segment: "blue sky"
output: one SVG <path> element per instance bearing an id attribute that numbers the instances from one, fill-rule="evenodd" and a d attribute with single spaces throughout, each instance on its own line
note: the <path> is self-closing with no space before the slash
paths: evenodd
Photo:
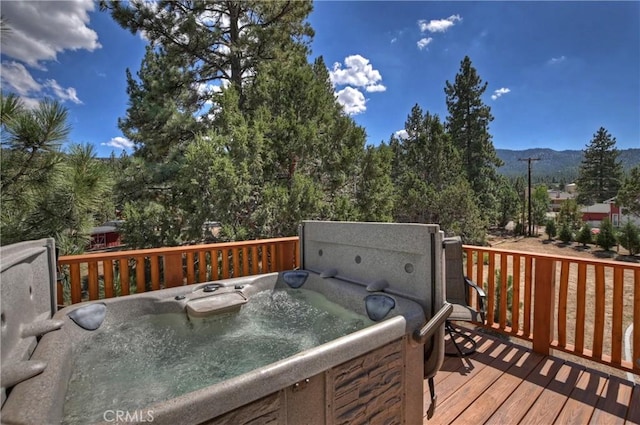
<path id="1" fill-rule="evenodd" d="M 584 148 L 601 125 L 617 139 L 618 149 L 640 148 L 640 2 L 316 2 L 309 20 L 315 32 L 310 60 L 322 54 L 331 74 L 337 96 L 347 112 L 366 129 L 369 144 L 377 144 L 401 130 L 412 106 L 417 103 L 425 110 L 446 117 L 444 84 L 454 79 L 463 57 L 468 54 L 482 79 L 489 84 L 483 98 L 495 117 L 490 128 L 496 148 L 519 149 L 546 147 L 558 150 Z M 138 71 L 146 41 L 120 28 L 107 13 L 100 12 L 92 1 L 70 2 L 2 2 L 2 14 L 13 30 L 2 38 L 2 90 L 18 93 L 30 105 L 46 95 L 61 100 L 70 111 L 71 142 L 94 144 L 102 157 L 126 149 L 131 152 L 116 123 L 125 115 L 127 104 L 125 68 Z"/>

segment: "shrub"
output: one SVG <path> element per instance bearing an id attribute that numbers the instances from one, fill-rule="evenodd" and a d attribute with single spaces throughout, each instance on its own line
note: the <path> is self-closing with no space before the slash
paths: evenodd
<path id="1" fill-rule="evenodd" d="M 597 236 L 596 241 L 597 245 L 604 249 L 605 251 L 609 251 L 616 243 L 616 239 L 611 221 L 607 218 L 603 219 L 601 224 L 600 231 Z"/>
<path id="2" fill-rule="evenodd" d="M 630 255 L 635 255 L 640 253 L 640 229 L 630 221 L 627 222 L 620 231 L 618 235 L 618 240 L 621 245 L 629 251 Z"/>
<path id="3" fill-rule="evenodd" d="M 587 223 L 586 222 L 582 228 L 581 228 L 576 237 L 576 241 L 580 243 L 582 243 L 583 247 L 585 247 L 593 242 L 593 239 L 591 231 L 591 226 Z"/>
<path id="4" fill-rule="evenodd" d="M 557 235 L 557 228 L 555 222 L 555 220 L 551 219 L 549 219 L 546 224 L 545 231 L 545 232 L 548 236 L 548 239 L 551 240 Z"/>
<path id="5" fill-rule="evenodd" d="M 569 243 L 573 240 L 573 236 L 572 231 L 568 224 L 564 222 L 561 226 L 560 231 L 558 236 L 560 240 L 564 243 Z"/>

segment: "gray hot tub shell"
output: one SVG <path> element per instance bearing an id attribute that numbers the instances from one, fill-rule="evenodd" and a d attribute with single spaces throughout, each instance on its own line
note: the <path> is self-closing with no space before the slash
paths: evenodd
<path id="1" fill-rule="evenodd" d="M 417 340 L 411 336 L 444 306 L 442 271 L 442 235 L 436 225 L 305 222 L 301 228 L 301 265 L 311 275 L 303 287 L 321 293 L 331 300 L 362 314 L 366 314 L 363 299 L 375 288 L 396 300 L 396 306 L 384 320 L 372 326 L 220 383 L 129 413 L 129 421 L 144 423 L 153 417 L 153 423 L 246 423 L 256 420 L 273 420 L 277 423 L 351 423 L 390 420 L 399 423 L 421 423 L 424 415 L 423 378 L 434 375 L 443 360 L 443 320 L 431 324 L 433 338 Z M 2 408 L 2 423 L 60 423 L 67 383 L 71 374 L 74 349 L 91 333 L 72 321 L 68 315 L 90 303 L 71 306 L 58 312 L 50 319 L 54 295 L 53 276 L 48 268 L 46 272 L 33 272 L 34 279 L 49 290 L 48 314 L 44 312 L 44 301 L 40 300 L 41 311 L 32 323 L 20 323 L 22 330 L 40 327 L 61 329 L 45 333 L 36 346 L 36 337 L 20 337 L 3 322 L 3 394 L 5 383 L 5 369 L 20 370 L 25 361 L 43 371 L 32 377 L 20 376 L 18 385 L 5 385 L 12 390 Z M 251 296 L 261 291 L 284 287 L 283 272 L 265 275 L 216 281 L 221 287 L 213 294 L 202 291 L 206 284 L 192 285 L 101 301 L 106 307 L 105 323 L 133 320 L 140 315 L 187 311 L 189 305 L 217 304 L 212 297 L 251 300 Z M 30 242 L 29 248 L 44 247 L 40 268 L 53 266 L 53 247 L 50 241 Z M 13 311 L 5 303 L 5 270 L 20 268 L 23 261 L 10 265 L 3 247 L 2 313 Z M 34 285 L 22 288 L 25 284 L 18 280 L 10 283 L 12 291 L 33 295 Z M 22 351 L 8 349 L 5 363 L 5 340 L 19 340 L 15 346 L 29 346 Z M 116 405 L 104 409 L 117 410 Z"/>

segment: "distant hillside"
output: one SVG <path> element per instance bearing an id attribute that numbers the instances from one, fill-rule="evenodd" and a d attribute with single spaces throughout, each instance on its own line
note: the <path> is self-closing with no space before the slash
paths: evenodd
<path id="1" fill-rule="evenodd" d="M 583 157 L 583 150 L 573 150 L 557 151 L 550 149 L 538 148 L 518 151 L 505 149 L 496 149 L 498 157 L 504 161 L 505 165 L 499 168 L 498 172 L 508 177 L 523 176 L 527 175 L 527 162 L 518 159 L 535 158 L 540 158 L 540 161 L 534 161 L 532 165 L 532 178 L 536 180 L 550 180 L 555 177 L 556 181 L 563 180 L 567 182 L 573 181 L 578 175 L 578 171 Z M 640 164 L 640 149 L 628 149 L 620 151 L 619 159 L 622 163 L 623 167 L 625 171 L 636 165 Z"/>

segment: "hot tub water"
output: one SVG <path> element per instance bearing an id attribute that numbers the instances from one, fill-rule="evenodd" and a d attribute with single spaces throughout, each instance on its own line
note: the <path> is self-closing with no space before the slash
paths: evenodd
<path id="1" fill-rule="evenodd" d="M 375 324 L 366 317 L 355 313 L 327 300 L 323 295 L 303 289 L 259 292 L 237 313 L 189 321 L 186 314 L 167 314 L 147 315 L 133 321 L 111 325 L 105 324 L 75 352 L 73 371 L 68 386 L 64 409 L 64 423 L 71 424 L 103 421 L 105 410 L 133 411 L 226 380 Z"/>

